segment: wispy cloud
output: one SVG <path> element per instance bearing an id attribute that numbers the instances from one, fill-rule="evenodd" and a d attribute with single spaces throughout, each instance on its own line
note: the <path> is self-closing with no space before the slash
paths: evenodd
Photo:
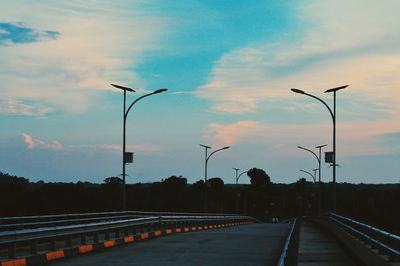
<path id="1" fill-rule="evenodd" d="M 255 121 L 241 121 L 231 124 L 210 124 L 204 136 L 205 138 L 210 140 L 213 144 L 218 145 L 224 146 L 228 145 L 232 145 L 239 142 L 243 142 L 243 140 L 250 136 L 254 136 L 262 134 L 263 129 L 266 129 L 259 122 Z"/>
<path id="2" fill-rule="evenodd" d="M 32 104 L 24 103 L 23 101 L 19 100 L 0 100 L 0 115 L 3 114 L 17 115 L 30 116 L 35 116 L 39 119 L 47 118 L 44 116 L 48 113 L 53 111 L 53 108 L 49 107 L 42 106 L 39 104 Z"/>
<path id="3" fill-rule="evenodd" d="M 394 99 L 400 98 L 400 90 L 396 89 L 400 86 L 400 49 L 397 44 L 400 40 L 400 29 L 398 25 L 398 16 L 394 10 L 400 9 L 400 2 L 393 0 L 382 2 L 358 0 L 350 2 L 343 0 L 336 1 L 311 1 L 300 8 L 297 18 L 305 27 L 299 26 L 304 32 L 300 39 L 287 41 L 281 39 L 279 43 L 266 43 L 260 42 L 228 52 L 217 61 L 208 82 L 199 88 L 196 94 L 200 97 L 208 99 L 213 102 L 215 110 L 232 113 L 256 112 L 263 103 L 270 100 L 285 99 L 291 97 L 289 89 L 293 87 L 305 88 L 313 90 L 320 90 L 350 83 L 353 96 L 369 100 L 385 102 L 385 106 L 399 110 L 399 106 Z"/>
<path id="4" fill-rule="evenodd" d="M 2 82 L 0 86 L 1 98 L 13 100 L 31 100 L 41 105 L 69 112 L 81 112 L 89 108 L 99 94 L 99 90 L 112 90 L 111 81 L 123 84 L 134 84 L 140 87 L 146 87 L 146 82 L 140 78 L 138 74 L 131 70 L 140 63 L 144 61 L 149 52 L 159 48 L 160 39 L 166 31 L 167 23 L 163 23 L 163 17 L 152 14 L 152 9 L 143 7 L 141 0 L 111 4 L 107 1 L 88 2 L 76 1 L 50 1 L 30 2 L 25 4 L 24 8 L 20 8 L 20 4 L 12 1 L 2 5 L 2 19 L 9 21 L 21 21 L 25 24 L 6 24 L 14 27 L 12 35 L 8 35 L 12 30 L 2 28 L 2 36 L 8 39 L 8 45 L 2 48 L 2 58 L 0 64 L 0 78 Z M 50 40 L 45 42 L 34 42 L 46 38 Z M 37 31 L 32 29 L 46 29 L 46 31 Z M 59 36 L 53 32 L 60 32 Z M 16 34 L 18 28 L 20 32 Z"/>
<path id="5" fill-rule="evenodd" d="M 50 143 L 47 143 L 43 141 L 38 139 L 34 139 L 29 135 L 25 133 L 21 133 L 24 139 L 24 141 L 29 149 L 37 149 L 35 148 L 44 149 L 49 149 L 60 150 L 64 149 L 64 147 L 59 141 L 55 140 Z"/>
<path id="6" fill-rule="evenodd" d="M 25 24 L 21 22 L 15 23 L 0 23 L 0 45 L 8 45 L 20 43 L 28 43 L 56 39 L 60 33 L 55 31 L 40 30 L 29 28 Z"/>
<path id="7" fill-rule="evenodd" d="M 21 133 L 24 139 L 24 141 L 28 149 L 48 149 L 70 151 L 80 151 L 84 150 L 88 151 L 92 150 L 92 151 L 101 149 L 111 151 L 122 151 L 122 145 L 108 144 L 103 144 L 81 145 L 70 145 L 64 146 L 61 142 L 57 140 L 53 140 L 52 142 L 48 143 L 42 140 L 34 138 L 30 135 L 25 133 Z M 143 154 L 151 154 L 163 152 L 164 148 L 163 147 L 150 144 L 135 144 L 133 145 L 127 145 L 126 148 L 127 151 L 139 152 Z"/>

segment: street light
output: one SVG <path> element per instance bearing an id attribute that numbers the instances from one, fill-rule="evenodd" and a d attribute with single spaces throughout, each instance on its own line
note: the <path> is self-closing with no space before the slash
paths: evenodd
<path id="1" fill-rule="evenodd" d="M 236 180 L 236 184 L 238 184 L 238 181 L 241 176 L 249 171 L 250 170 L 247 170 L 243 172 L 238 175 Z"/>
<path id="2" fill-rule="evenodd" d="M 325 93 L 328 93 L 333 92 L 334 94 L 334 102 L 333 113 L 330 107 L 321 99 L 311 94 L 307 93 L 302 90 L 297 89 L 293 88 L 290 90 L 296 93 L 306 95 L 318 100 L 319 101 L 325 105 L 331 115 L 333 124 L 333 181 L 332 202 L 332 210 L 335 211 L 336 209 L 336 92 L 349 86 L 350 85 L 346 85 L 342 86 L 326 90 Z"/>
<path id="3" fill-rule="evenodd" d="M 309 149 L 301 146 L 296 146 L 300 149 L 306 150 L 307 151 L 313 154 L 316 158 L 318 162 L 319 168 L 319 177 L 318 181 L 321 182 L 321 148 L 326 146 L 328 145 L 320 145 L 320 146 L 315 147 L 319 149 L 319 157 L 316 153 Z"/>
<path id="4" fill-rule="evenodd" d="M 312 178 L 315 184 L 316 180 L 316 177 L 311 173 L 307 171 L 301 169 L 299 170 L 310 175 Z"/>
<path id="5" fill-rule="evenodd" d="M 207 211 L 207 178 L 208 162 L 211 156 L 217 152 L 230 148 L 229 146 L 224 147 L 216 150 L 214 151 L 209 155 L 207 155 L 207 153 L 208 149 L 212 149 L 210 148 L 212 147 L 201 144 L 199 145 L 205 148 L 205 184 L 205 189 L 204 206 L 204 210 Z"/>
<path id="6" fill-rule="evenodd" d="M 138 98 L 133 102 L 131 104 L 127 110 L 126 109 L 126 92 L 136 92 L 133 89 L 126 87 L 114 84 L 110 84 L 113 86 L 124 91 L 124 98 L 123 119 L 123 151 L 122 170 L 123 182 L 122 203 L 122 210 L 125 211 L 126 209 L 126 178 L 125 167 L 128 160 L 127 161 L 126 146 L 126 119 L 129 112 L 135 103 L 144 98 L 154 94 L 158 94 L 167 91 L 167 89 L 160 89 L 142 96 Z"/>
<path id="7" fill-rule="evenodd" d="M 235 168 L 232 169 L 236 171 L 236 175 L 235 180 L 236 186 L 238 183 L 238 181 L 241 176 L 249 171 L 250 170 L 247 170 L 243 172 L 238 175 L 238 171 L 241 169 Z"/>

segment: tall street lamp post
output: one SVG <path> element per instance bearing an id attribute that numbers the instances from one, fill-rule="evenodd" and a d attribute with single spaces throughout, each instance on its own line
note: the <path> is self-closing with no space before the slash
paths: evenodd
<path id="1" fill-rule="evenodd" d="M 333 124 L 333 178 L 332 199 L 332 211 L 336 211 L 336 92 L 349 86 L 350 85 L 346 85 L 342 86 L 326 90 L 325 93 L 328 93 L 333 92 L 334 96 L 334 102 L 333 113 L 330 107 L 321 99 L 311 94 L 305 92 L 305 91 L 293 88 L 291 89 L 293 92 L 309 96 L 315 99 L 316 99 L 325 105 L 331 115 Z"/>
<path id="2" fill-rule="evenodd" d="M 131 104 L 126 111 L 126 92 L 135 92 L 133 89 L 119 85 L 111 84 L 113 86 L 124 91 L 123 115 L 123 150 L 122 171 L 123 181 L 122 202 L 122 210 L 125 211 L 126 209 L 126 172 L 125 168 L 127 161 L 128 163 L 128 158 L 126 152 L 126 122 L 127 116 L 133 105 L 140 100 L 151 95 L 161 93 L 167 91 L 167 89 L 163 89 L 157 90 L 153 92 L 142 96 L 138 98 L 133 102 Z"/>
<path id="3" fill-rule="evenodd" d="M 212 149 L 210 148 L 212 147 L 201 144 L 199 145 L 205 148 L 205 177 L 204 181 L 205 181 L 204 207 L 204 211 L 207 212 L 208 207 L 207 202 L 207 180 L 208 162 L 211 156 L 217 152 L 230 148 L 229 146 L 224 147 L 216 150 L 211 153 L 212 154 L 207 155 L 208 149 Z"/>

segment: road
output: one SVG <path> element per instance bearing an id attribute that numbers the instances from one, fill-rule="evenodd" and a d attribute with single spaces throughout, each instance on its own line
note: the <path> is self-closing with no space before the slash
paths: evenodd
<path id="1" fill-rule="evenodd" d="M 275 265 L 285 241 L 289 228 L 289 224 L 252 224 L 240 226 L 195 232 L 181 233 L 141 242 L 133 243 L 118 247 L 108 249 L 103 251 L 54 262 L 55 265 L 123 265 L 149 265 L 154 266 L 161 265 L 165 266 L 170 265 L 176 266 L 183 265 L 231 266 L 240 265 L 240 266 Z"/>

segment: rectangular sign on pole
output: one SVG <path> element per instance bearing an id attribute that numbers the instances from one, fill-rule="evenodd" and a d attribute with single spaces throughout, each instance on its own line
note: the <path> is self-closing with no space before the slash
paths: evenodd
<path id="1" fill-rule="evenodd" d="M 126 163 L 133 163 L 133 152 L 125 152 L 125 156 L 124 161 Z"/>
<path id="2" fill-rule="evenodd" d="M 325 162 L 328 163 L 333 163 L 333 152 L 325 152 Z"/>

